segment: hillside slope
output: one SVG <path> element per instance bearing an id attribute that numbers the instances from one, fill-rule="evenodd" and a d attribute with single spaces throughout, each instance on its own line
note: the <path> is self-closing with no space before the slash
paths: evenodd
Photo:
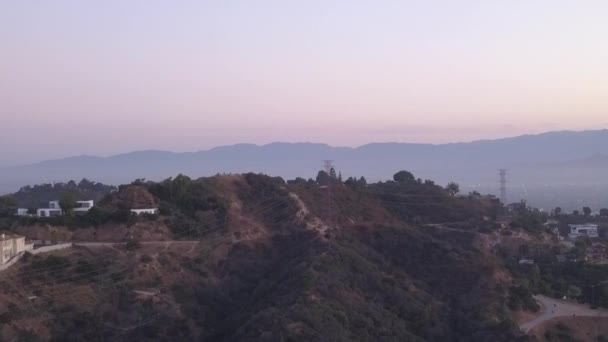
<path id="1" fill-rule="evenodd" d="M 182 195 L 163 196 L 163 183 L 147 183 L 150 193 L 171 207 L 172 215 L 183 215 L 202 223 L 212 212 L 225 218 L 197 232 L 197 244 L 121 245 L 113 247 L 83 247 L 54 254 L 29 257 L 6 273 L 0 273 L 2 338 L 26 340 L 105 340 L 306 341 L 515 341 L 523 338 L 511 320 L 508 306 L 510 281 L 499 264 L 478 246 L 478 225 L 490 222 L 496 205 L 481 198 L 449 196 L 443 189 L 430 183 L 382 184 L 360 188 L 355 186 L 331 185 L 332 196 L 326 197 L 327 188 L 309 184 L 286 184 L 280 179 L 252 174 L 238 176 L 215 177 L 198 181 L 177 178 L 184 186 Z M 456 230 L 426 226 L 421 223 L 459 221 L 466 221 Z M 188 231 L 175 230 L 169 216 L 161 215 L 157 220 L 169 222 L 175 239 L 191 236 Z M 397 199 L 425 195 L 436 200 L 432 203 L 402 201 L 396 206 Z"/>

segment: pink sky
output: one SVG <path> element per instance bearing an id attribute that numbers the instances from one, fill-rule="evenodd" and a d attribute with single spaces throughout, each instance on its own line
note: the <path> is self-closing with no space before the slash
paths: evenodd
<path id="1" fill-rule="evenodd" d="M 608 20 L 607 1 L 491 1 L 310 1 L 298 3 L 283 1 L 111 1 L 96 2 L 68 1 L 37 2 L 10 0 L 0 3 L 0 145 L 0 166 L 79 154 L 103 155 L 149 148 L 179 151 L 198 150 L 224 144 L 310 141 L 351 146 L 380 141 L 433 142 L 465 141 L 565 129 L 596 129 L 608 127 Z"/>

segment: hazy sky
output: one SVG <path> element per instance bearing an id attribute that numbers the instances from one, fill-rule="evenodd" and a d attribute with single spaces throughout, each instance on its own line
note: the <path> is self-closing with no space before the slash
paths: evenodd
<path id="1" fill-rule="evenodd" d="M 80 154 L 104 155 L 148 148 L 182 151 L 205 149 L 213 146 L 241 142 L 303 141 L 326 142 L 335 145 L 358 145 L 374 141 L 434 142 L 462 141 L 562 129 L 608 128 L 608 1 L 560 0 L 398 1 L 288 1 L 150 1 L 59 1 L 2 0 L 0 4 L 0 166 Z"/>

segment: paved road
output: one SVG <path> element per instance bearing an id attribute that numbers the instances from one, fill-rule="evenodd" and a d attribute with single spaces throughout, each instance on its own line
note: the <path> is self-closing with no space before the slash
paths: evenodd
<path id="1" fill-rule="evenodd" d="M 608 310 L 602 309 L 595 310 L 590 308 L 589 306 L 567 301 L 554 299 L 540 295 L 534 297 L 541 307 L 541 314 L 534 319 L 525 323 L 520 324 L 520 328 L 526 333 L 527 333 L 534 328 L 556 317 L 608 317 Z"/>
<path id="2" fill-rule="evenodd" d="M 125 245 L 127 242 L 73 242 L 73 246 L 94 247 L 112 247 L 118 245 Z M 141 245 L 158 245 L 183 244 L 195 244 L 200 242 L 199 240 L 193 241 L 173 240 L 168 241 L 142 241 L 138 243 Z"/>

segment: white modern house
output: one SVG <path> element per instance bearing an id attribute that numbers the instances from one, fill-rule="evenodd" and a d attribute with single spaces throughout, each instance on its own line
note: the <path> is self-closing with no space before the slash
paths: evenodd
<path id="1" fill-rule="evenodd" d="M 18 208 L 17 211 L 16 216 L 29 216 L 28 211 L 28 209 L 26 208 Z"/>
<path id="2" fill-rule="evenodd" d="M 24 236 L 13 234 L 0 234 L 0 266 L 5 264 L 18 255 L 24 252 L 32 249 L 33 245 L 26 245 Z"/>
<path id="3" fill-rule="evenodd" d="M 131 209 L 131 212 L 137 215 L 146 214 L 151 214 L 153 215 L 158 213 L 158 209 L 156 208 L 150 208 L 146 209 Z"/>
<path id="4" fill-rule="evenodd" d="M 50 201 L 49 203 L 49 207 L 47 208 L 41 208 L 37 209 L 37 216 L 40 217 L 54 217 L 63 215 L 63 213 L 59 204 L 59 201 Z"/>
<path id="5" fill-rule="evenodd" d="M 570 224 L 569 227 L 570 229 L 569 238 L 575 239 L 579 237 L 586 237 L 595 238 L 599 237 L 598 230 L 598 224 Z"/>
<path id="6" fill-rule="evenodd" d="M 59 201 L 49 201 L 49 208 L 43 208 L 37 209 L 37 216 L 42 217 L 51 217 L 60 216 L 64 214 L 60 206 Z M 94 205 L 94 200 L 89 200 L 87 201 L 77 201 L 74 210 L 73 208 L 74 213 L 79 214 L 83 214 L 89 211 Z"/>
<path id="7" fill-rule="evenodd" d="M 85 213 L 89 211 L 94 205 L 94 201 L 92 200 L 88 200 L 90 201 L 77 201 L 76 203 L 76 207 L 72 210 L 76 213 Z"/>

